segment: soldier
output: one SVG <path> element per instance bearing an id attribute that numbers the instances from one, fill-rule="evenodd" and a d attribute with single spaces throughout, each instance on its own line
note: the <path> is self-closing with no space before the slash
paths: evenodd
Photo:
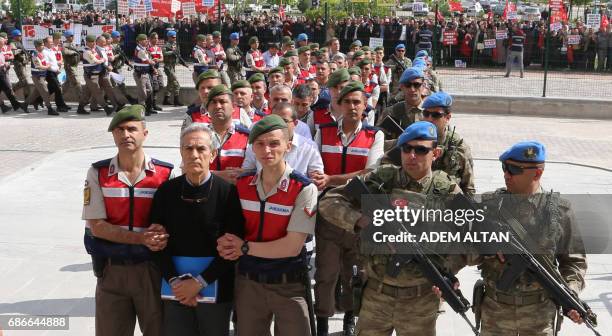
<path id="1" fill-rule="evenodd" d="M 342 68 L 332 73 L 329 77 L 327 84 L 331 100 L 328 104 L 321 104 L 313 109 L 312 117 L 307 120 L 307 123 L 312 131 L 313 130 L 318 131 L 321 125 L 332 123 L 338 121 L 342 118 L 342 113 L 339 107 L 338 98 L 340 93 L 350 80 L 350 76 L 347 69 Z"/>
<path id="2" fill-rule="evenodd" d="M 372 63 L 370 59 L 365 59 L 356 64 L 361 69 L 361 75 L 359 80 L 364 86 L 365 91 L 368 96 L 367 102 L 371 113 L 368 113 L 367 120 L 370 125 L 374 125 L 375 115 L 375 109 L 378 103 L 380 95 L 380 87 L 378 84 L 378 77 L 373 73 L 372 68 Z"/>
<path id="3" fill-rule="evenodd" d="M 427 51 L 428 55 L 432 53 L 433 45 L 433 38 L 434 40 L 433 32 L 428 28 L 427 24 L 423 24 L 419 30 L 416 35 L 417 47 L 417 53 L 423 50 Z"/>
<path id="4" fill-rule="evenodd" d="M 364 174 L 374 169 L 383 154 L 384 134 L 376 128 L 362 123 L 362 117 L 367 107 L 365 89 L 360 82 L 350 82 L 340 92 L 336 100 L 344 117 L 336 123 L 321 125 L 314 139 L 320 150 L 324 167 L 324 173 L 312 172 L 311 177 L 320 190 L 342 185 L 355 176 Z M 335 314 L 335 291 L 339 276 L 341 281 L 341 296 L 337 306 L 345 312 L 343 325 L 344 335 L 354 335 L 353 297 L 350 283 L 353 267 L 360 264 L 358 257 L 358 235 L 351 235 L 320 218 L 316 228 L 316 254 L 324 257 L 315 259 L 316 270 L 315 275 L 315 313 L 317 317 L 317 335 L 328 335 L 328 318 Z"/>
<path id="5" fill-rule="evenodd" d="M 215 62 L 223 83 L 228 87 L 232 84 L 227 74 L 225 64 L 227 57 L 226 53 L 221 43 L 221 32 L 215 30 L 212 34 L 212 38 L 213 40 L 210 46 L 210 50 L 214 53 L 215 58 Z"/>
<path id="6" fill-rule="evenodd" d="M 230 35 L 230 47 L 226 50 L 227 60 L 227 73 L 229 77 L 231 83 L 244 79 L 243 69 L 244 53 L 240 49 L 238 45 L 239 41 L 239 34 L 235 32 Z"/>
<path id="7" fill-rule="evenodd" d="M 117 104 L 118 104 L 117 111 L 126 105 L 130 103 L 129 99 L 127 97 L 119 87 L 115 79 L 116 79 L 119 74 L 113 66 L 116 59 L 120 58 L 120 54 L 115 54 L 115 49 L 112 44 L 112 34 L 106 33 L 101 34 L 104 38 L 104 43 L 103 50 L 105 51 L 108 65 L 107 70 L 107 76 L 105 76 L 109 89 Z"/>
<path id="8" fill-rule="evenodd" d="M 80 83 L 77 77 L 77 68 L 81 58 L 81 55 L 77 47 L 74 43 L 74 33 L 70 30 L 66 30 L 64 33 L 65 41 L 62 49 L 62 53 L 65 64 L 66 77 L 66 81 L 64 85 L 64 91 L 68 92 L 73 89 L 80 102 L 83 101 L 83 97 L 85 96 L 89 97 L 90 93 L 84 94 Z M 84 109 L 84 104 L 79 103 L 77 114 L 86 115 L 90 113 Z"/>
<path id="9" fill-rule="evenodd" d="M 111 80 L 110 74 L 113 69 L 111 64 L 115 57 L 112 51 L 112 47 L 108 46 L 106 36 L 111 37 L 106 33 L 96 38 L 96 51 L 104 61 L 103 66 L 103 70 L 99 78 L 99 84 L 106 96 L 114 107 L 115 111 L 121 110 L 128 102 L 126 98 L 115 94 Z"/>
<path id="10" fill-rule="evenodd" d="M 523 141 L 515 144 L 500 156 L 506 187 L 482 195 L 483 202 L 489 210 L 488 214 L 507 224 L 518 232 L 522 231 L 518 238 L 524 241 L 526 235 L 545 250 L 537 253 L 545 262 L 546 267 L 554 268 L 551 272 L 558 273 L 571 290 L 578 294 L 584 288 L 587 263 L 582 240 L 578 233 L 571 205 L 557 193 L 545 191 L 541 184 L 541 178 L 544 172 L 546 156 L 545 146 L 535 141 Z M 558 317 L 559 310 L 532 275 L 524 273 L 519 277 L 508 291 L 500 291 L 495 285 L 506 267 L 504 263 L 506 259 L 501 252 L 496 255 L 480 257 L 478 262 L 484 282 L 485 295 L 480 306 L 483 336 L 528 334 L 553 336 L 557 334 L 561 322 Z M 570 310 L 567 314 L 574 322 L 581 323 L 582 319 L 575 310 Z"/>
<path id="11" fill-rule="evenodd" d="M 180 102 L 180 85 L 175 72 L 176 63 L 179 63 L 187 68 L 185 61 L 182 58 L 176 42 L 176 31 L 171 30 L 167 32 L 167 41 L 164 47 L 163 53 L 164 63 L 164 72 L 167 78 L 166 92 L 164 98 L 163 105 L 171 105 L 171 97 L 173 97 L 173 102 L 174 106 L 183 106 Z"/>
<path id="12" fill-rule="evenodd" d="M 253 124 L 261 119 L 267 115 L 262 112 L 257 110 L 252 106 L 253 98 L 253 90 L 250 83 L 245 80 L 241 80 L 233 83 L 231 87 L 232 92 L 235 105 L 241 109 L 241 113 L 245 113 L 250 119 Z"/>
<path id="13" fill-rule="evenodd" d="M 113 110 L 111 106 L 107 106 L 99 80 L 104 68 L 105 59 L 96 51 L 96 37 L 92 35 L 86 35 L 86 45 L 83 52 L 83 69 L 86 88 L 83 95 L 80 97 L 78 110 L 82 112 L 85 106 L 92 96 L 93 100 L 91 106 L 103 106 L 106 113 L 108 115 L 112 114 Z"/>
<path id="14" fill-rule="evenodd" d="M 261 52 L 258 48 L 259 44 L 259 40 L 255 35 L 249 39 L 249 44 L 250 48 L 245 57 L 246 63 L 246 77 L 248 78 L 255 73 L 260 72 L 264 73 L 266 69 L 264 60 Z"/>
<path id="15" fill-rule="evenodd" d="M 217 70 L 211 69 L 200 74 L 195 84 L 195 87 L 198 92 L 198 98 L 199 104 L 189 107 L 186 113 L 186 115 L 183 121 L 182 128 L 183 129 L 193 123 L 199 123 L 210 124 L 210 117 L 207 112 L 206 105 L 208 94 L 212 88 L 222 83 Z"/>
<path id="16" fill-rule="evenodd" d="M 158 94 L 164 86 L 163 81 L 163 76 L 161 71 L 160 66 L 164 61 L 163 52 L 161 47 L 157 45 L 159 38 L 157 33 L 154 32 L 149 35 L 149 42 L 148 51 L 151 56 L 153 63 L 153 70 L 151 74 L 152 98 L 152 106 L 153 110 L 160 111 L 163 109 L 157 105 L 157 96 Z"/>
<path id="17" fill-rule="evenodd" d="M 423 55 L 416 58 L 413 63 L 413 67 L 419 67 L 423 70 L 425 78 L 426 86 L 426 90 L 423 91 L 423 96 L 428 96 L 432 92 L 436 92 L 441 91 L 442 85 L 440 79 L 435 71 L 430 67 L 431 63 L 430 59 L 427 54 L 425 50 L 421 50 L 417 55 Z"/>
<path id="18" fill-rule="evenodd" d="M 392 69 L 383 62 L 384 54 L 384 48 L 379 46 L 374 49 L 374 58 L 372 64 L 372 69 L 373 73 L 377 76 L 378 80 L 378 84 L 380 87 L 380 100 L 381 104 L 378 104 L 378 110 L 380 114 L 386 106 L 388 98 L 389 86 L 392 76 Z"/>
<path id="19" fill-rule="evenodd" d="M 198 80 L 199 75 L 208 70 L 210 61 L 208 54 L 205 48 L 206 36 L 202 34 L 198 34 L 196 37 L 196 44 L 193 49 L 192 54 L 194 60 L 194 69 L 192 77 L 195 84 Z"/>
<path id="20" fill-rule="evenodd" d="M 310 61 L 310 55 L 311 51 L 308 46 L 303 46 L 298 49 L 299 69 L 298 78 L 303 79 L 305 81 L 316 76 L 316 68 Z"/>
<path id="21" fill-rule="evenodd" d="M 22 42 L 22 34 L 20 30 L 16 29 L 12 31 L 11 35 L 13 39 L 10 45 L 13 51 L 14 57 L 13 61 L 14 69 L 16 75 L 18 80 L 13 86 L 14 93 L 15 92 L 20 89 L 23 89 L 23 96 L 25 101 L 30 94 L 30 87 L 27 80 L 26 71 L 26 67 L 29 60 L 29 53 L 25 49 Z M 36 110 L 39 105 L 35 105 Z"/>
<path id="22" fill-rule="evenodd" d="M 60 115 L 52 108 L 46 81 L 47 72 L 50 67 L 43 53 L 44 45 L 42 40 L 35 40 L 34 42 L 35 50 L 32 55 L 31 62 L 31 70 L 32 80 L 34 84 L 34 92 L 30 95 L 28 97 L 26 101 L 26 106 L 33 104 L 40 96 L 48 110 L 48 115 Z"/>
<path id="23" fill-rule="evenodd" d="M 297 87 L 297 86 L 305 83 L 304 79 L 298 75 L 296 77 L 296 69 L 297 69 L 296 65 L 286 58 L 281 58 L 279 62 L 279 67 L 284 68 L 284 83 L 293 88 Z"/>
<path id="24" fill-rule="evenodd" d="M 285 83 L 285 71 L 284 67 L 280 67 L 271 68 L 268 74 L 268 90 L 277 85 L 280 85 Z"/>
<path id="25" fill-rule="evenodd" d="M 421 114 L 422 92 L 424 85 L 424 75 L 422 69 L 413 67 L 406 70 L 400 78 L 399 83 L 404 96 L 404 100 L 386 108 L 380 117 L 378 125 L 382 127 L 386 117 L 390 116 L 397 125 L 402 129 L 404 129 L 416 121 L 422 118 Z M 401 130 L 391 129 L 383 127 L 387 140 L 397 139 Z M 386 145 L 386 150 L 392 147 L 394 143 L 388 142 Z"/>
<path id="26" fill-rule="evenodd" d="M 409 58 L 405 57 L 406 48 L 404 44 L 400 43 L 395 48 L 395 52 L 389 58 L 386 64 L 391 70 L 392 74 L 390 90 L 390 96 L 391 102 L 394 97 L 400 92 L 400 88 L 399 82 L 400 78 L 404 71 L 412 66 L 412 62 Z"/>
<path id="27" fill-rule="evenodd" d="M 154 70 L 153 68 L 154 62 L 147 50 L 147 36 L 143 34 L 139 34 L 136 39 L 137 41 L 137 45 L 134 54 L 133 64 L 134 68 L 134 78 L 137 88 L 139 103 L 144 104 L 146 108 L 145 112 L 146 116 L 157 113 L 153 108 L 153 101 L 151 81 L 151 74 Z"/>
<path id="28" fill-rule="evenodd" d="M 128 70 L 133 70 L 133 69 L 128 58 L 125 54 L 120 44 L 121 40 L 121 35 L 119 31 L 114 31 L 111 33 L 112 43 L 112 51 L 115 56 L 111 64 L 115 73 L 122 75 L 121 71 L 124 65 L 128 65 Z M 116 86 L 122 95 L 127 98 L 128 102 L 131 104 L 137 104 L 138 100 L 132 97 L 128 94 L 126 89 L 125 80 L 121 83 L 113 82 Z"/>
<path id="29" fill-rule="evenodd" d="M 435 335 L 435 325 L 441 302 L 430 282 L 420 271 L 414 262 L 399 263 L 390 255 L 365 255 L 367 283 L 362 295 L 359 316 L 355 332 L 360 335 L 390 335 L 395 331 L 398 335 L 431 336 Z M 403 193 L 413 192 L 428 195 L 446 195 L 460 193 L 460 189 L 445 172 L 431 170 L 432 162 L 441 154 L 436 145 L 437 136 L 435 125 L 421 120 L 409 126 L 400 137 L 397 145 L 402 149 L 401 158 L 402 166 L 383 165 L 363 178 L 371 194 L 389 194 L 398 190 Z M 327 193 L 319 202 L 319 210 L 323 218 L 349 234 L 354 234 L 356 227 L 365 227 L 372 221 L 367 215 L 360 212 L 360 199 L 348 193 L 344 187 L 339 187 Z M 465 261 L 439 257 L 433 260 L 438 267 L 454 273 L 458 268 L 453 264 Z M 397 275 L 388 271 L 395 271 L 394 266 L 399 268 Z"/>
<path id="30" fill-rule="evenodd" d="M 256 113 L 263 114 L 265 115 L 270 114 L 269 102 L 266 97 L 267 89 L 265 78 L 263 74 L 259 73 L 252 76 L 247 80 L 250 84 L 253 91 L 253 99 L 252 106 Z"/>
<path id="31" fill-rule="evenodd" d="M 248 138 L 256 158 L 263 168 L 259 171 L 241 176 L 236 183 L 245 221 L 245 240 L 228 233 L 217 240 L 219 255 L 228 260 L 238 260 L 235 293 L 235 308 L 238 316 L 237 329 L 252 335 L 267 335 L 273 318 L 275 323 L 275 335 L 309 336 L 314 333 L 309 315 L 310 292 L 304 244 L 308 235 L 314 233 L 317 198 L 317 189 L 308 178 L 295 171 L 285 162 L 285 155 L 292 149 L 287 125 L 279 115 L 270 115 L 255 124 Z"/>
<path id="32" fill-rule="evenodd" d="M 17 111 L 17 109 L 21 109 L 28 114 L 27 107 L 18 102 L 15 96 L 8 78 L 8 73 L 10 65 L 5 59 L 4 53 L 0 53 L 0 92 L 4 92 L 4 93 L 10 101 L 14 111 Z M 7 41 L 4 37 L 0 37 L 0 50 L 5 49 Z M 8 52 L 12 54 L 9 46 Z M 4 109 L 2 109 L 2 113 L 6 113 Z"/>

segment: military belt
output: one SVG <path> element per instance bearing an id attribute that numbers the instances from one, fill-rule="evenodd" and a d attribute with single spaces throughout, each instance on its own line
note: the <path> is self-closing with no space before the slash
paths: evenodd
<path id="1" fill-rule="evenodd" d="M 248 279 L 259 283 L 268 284 L 276 284 L 297 283 L 301 283 L 304 273 L 302 270 L 296 270 L 281 274 L 272 274 L 249 272 L 238 272 L 243 276 Z"/>
<path id="2" fill-rule="evenodd" d="M 485 291 L 486 296 L 487 296 L 498 303 L 507 304 L 505 305 L 523 306 L 530 305 L 543 302 L 548 299 L 544 292 L 538 291 L 531 293 L 527 294 L 527 293 L 516 295 L 512 295 L 500 292 L 488 286 Z"/>
<path id="3" fill-rule="evenodd" d="M 367 279 L 367 287 L 385 295 L 397 298 L 411 298 L 418 297 L 422 296 L 426 294 L 432 293 L 432 284 L 424 284 L 416 286 L 410 287 L 401 287 L 384 284 L 384 283 L 378 280 L 371 278 Z"/>

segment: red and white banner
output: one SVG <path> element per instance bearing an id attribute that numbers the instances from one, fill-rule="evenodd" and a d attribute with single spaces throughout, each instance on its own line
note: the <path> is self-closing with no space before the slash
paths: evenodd
<path id="1" fill-rule="evenodd" d="M 23 41 L 24 47 L 28 50 L 34 50 L 34 41 L 38 39 L 42 39 L 52 35 L 56 32 L 63 32 L 67 30 L 72 30 L 74 34 L 74 44 L 83 46 L 84 44 L 85 36 L 90 35 L 98 36 L 104 33 L 110 33 L 116 28 L 112 25 L 99 25 L 89 26 L 71 23 L 58 28 L 54 26 L 49 27 L 37 25 L 23 25 Z"/>

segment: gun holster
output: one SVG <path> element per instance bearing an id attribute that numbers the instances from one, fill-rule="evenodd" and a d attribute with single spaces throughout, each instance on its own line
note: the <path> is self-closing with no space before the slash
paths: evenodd
<path id="1" fill-rule="evenodd" d="M 108 261 L 108 258 L 104 257 L 91 256 L 92 260 L 92 265 L 94 274 L 97 278 L 101 278 L 104 274 L 104 270 Z"/>
<path id="2" fill-rule="evenodd" d="M 353 314 L 358 317 L 362 304 L 363 293 L 367 282 L 363 280 L 361 274 L 357 274 L 352 276 L 351 281 L 352 294 L 353 302 Z"/>
<path id="3" fill-rule="evenodd" d="M 475 326 L 477 330 L 480 330 L 481 316 L 481 306 L 484 299 L 485 295 L 486 288 L 484 280 L 480 279 L 474 284 L 472 306 L 472 310 L 475 316 Z"/>

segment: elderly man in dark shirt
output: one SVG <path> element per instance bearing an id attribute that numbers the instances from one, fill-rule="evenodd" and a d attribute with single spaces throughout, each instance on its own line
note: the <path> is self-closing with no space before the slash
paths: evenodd
<path id="1" fill-rule="evenodd" d="M 166 284 L 166 292 L 162 289 L 162 297 L 174 300 L 164 300 L 164 331 L 166 335 L 228 335 L 231 308 L 233 303 L 234 262 L 220 258 L 217 249 L 217 239 L 228 232 L 243 237 L 243 216 L 235 187 L 210 173 L 209 166 L 216 156 L 217 151 L 212 145 L 212 133 L 208 127 L 198 124 L 193 124 L 184 129 L 181 134 L 181 154 L 184 174 L 161 185 L 154 197 L 151 218 L 152 222 L 163 225 L 169 235 L 167 247 L 156 255 L 156 259 Z"/>

